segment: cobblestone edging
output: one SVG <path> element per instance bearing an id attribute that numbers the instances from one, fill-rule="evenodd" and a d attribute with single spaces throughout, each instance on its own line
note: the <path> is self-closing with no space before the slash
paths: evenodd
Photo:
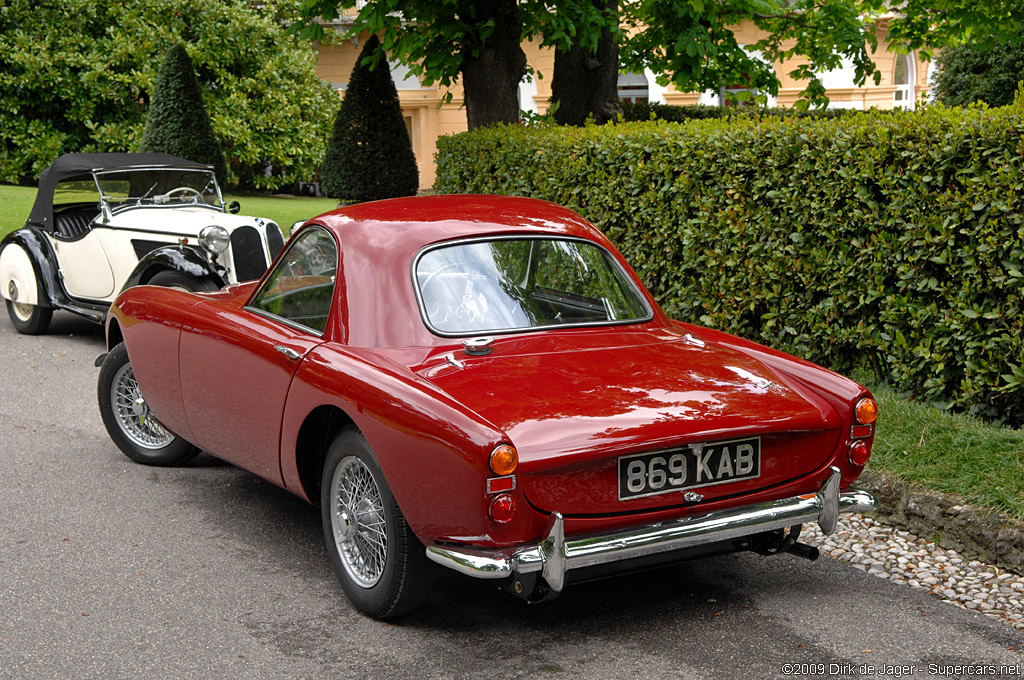
<path id="1" fill-rule="evenodd" d="M 1024 576 L 1002 571 L 997 567 L 963 557 L 958 552 L 940 547 L 936 544 L 872 518 L 857 514 L 840 515 L 837 531 L 829 536 L 823 536 L 816 524 L 805 525 L 801 540 L 818 547 L 822 555 L 846 562 L 872 575 L 927 591 L 945 602 L 1001 620 L 1024 632 Z"/>
<path id="2" fill-rule="evenodd" d="M 902 482 L 882 472 L 868 469 L 856 482 L 854 486 L 873 492 L 879 500 L 879 507 L 876 516 L 885 522 L 932 541 L 943 547 L 1020 575 L 1024 575 L 1024 522 L 969 506 L 956 497 Z"/>
<path id="3" fill-rule="evenodd" d="M 928 591 L 943 601 L 1002 620 L 1024 632 L 1024 522 L 984 512 L 964 504 L 955 497 L 901 482 L 877 471 L 866 471 L 854 486 L 871 491 L 879 500 L 879 511 L 869 517 L 858 514 L 841 514 L 836 532 L 824 537 L 816 524 L 806 525 L 800 539 L 819 548 L 822 555 L 845 562 L 876 576 Z"/>

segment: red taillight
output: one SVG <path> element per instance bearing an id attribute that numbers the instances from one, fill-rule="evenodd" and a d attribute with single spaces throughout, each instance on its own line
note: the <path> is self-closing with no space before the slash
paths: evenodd
<path id="1" fill-rule="evenodd" d="M 854 465 L 858 467 L 863 467 L 867 462 L 870 455 L 870 445 L 864 440 L 857 440 L 851 444 L 848 453 L 848 460 Z"/>
<path id="2" fill-rule="evenodd" d="M 501 494 L 492 499 L 489 506 L 489 515 L 494 522 L 501 524 L 506 524 L 512 521 L 516 510 L 516 504 L 514 498 L 508 494 Z"/>

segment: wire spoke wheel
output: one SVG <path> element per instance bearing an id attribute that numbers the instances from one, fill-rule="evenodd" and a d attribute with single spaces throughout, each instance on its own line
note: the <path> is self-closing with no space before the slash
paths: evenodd
<path id="1" fill-rule="evenodd" d="M 335 469 L 331 485 L 331 523 L 334 539 L 342 565 L 348 575 L 355 583 L 364 588 L 371 588 L 379 582 L 385 570 L 388 545 L 387 529 L 382 496 L 370 470 L 358 457 L 347 457 Z"/>
<path id="2" fill-rule="evenodd" d="M 110 399 L 117 425 L 126 437 L 134 444 L 144 449 L 156 450 L 166 447 L 175 439 L 174 435 L 168 433 L 152 414 L 139 389 L 130 364 L 126 363 L 117 370 L 112 381 Z"/>
<path id="3" fill-rule="evenodd" d="M 399 616 L 416 608 L 428 593 L 433 576 L 433 563 L 427 558 L 425 548 L 412 531 L 399 506 L 374 454 L 364 436 L 354 427 L 345 427 L 336 435 L 325 457 L 320 478 L 319 493 L 322 526 L 329 559 L 340 584 L 351 602 L 366 614 L 381 619 Z"/>

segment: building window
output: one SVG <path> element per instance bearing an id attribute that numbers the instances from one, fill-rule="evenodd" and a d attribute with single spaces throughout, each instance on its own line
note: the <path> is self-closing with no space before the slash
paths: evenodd
<path id="1" fill-rule="evenodd" d="M 644 74 L 631 73 L 620 73 L 618 77 L 617 88 L 619 101 L 635 103 L 649 101 L 649 87 L 647 79 Z"/>
<path id="2" fill-rule="evenodd" d="M 720 106 L 742 108 L 756 105 L 756 98 L 758 94 L 757 88 L 749 87 L 748 83 L 738 83 L 727 86 L 721 86 L 719 94 L 719 100 Z"/>
<path id="3" fill-rule="evenodd" d="M 417 76 L 411 72 L 409 68 L 400 62 L 389 60 L 388 64 L 397 90 L 418 90 L 423 88 Z"/>
<path id="4" fill-rule="evenodd" d="M 915 109 L 915 96 L 916 64 L 912 54 L 906 55 L 897 55 L 894 71 L 894 84 L 896 88 L 894 95 L 894 108 L 900 108 L 911 110 Z"/>

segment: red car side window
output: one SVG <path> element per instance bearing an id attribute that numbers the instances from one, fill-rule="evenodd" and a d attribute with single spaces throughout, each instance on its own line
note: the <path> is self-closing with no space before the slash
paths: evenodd
<path id="1" fill-rule="evenodd" d="M 337 247 L 332 237 L 323 229 L 308 229 L 298 237 L 252 302 L 250 307 L 322 335 L 326 327 L 334 292 L 338 260 Z"/>

